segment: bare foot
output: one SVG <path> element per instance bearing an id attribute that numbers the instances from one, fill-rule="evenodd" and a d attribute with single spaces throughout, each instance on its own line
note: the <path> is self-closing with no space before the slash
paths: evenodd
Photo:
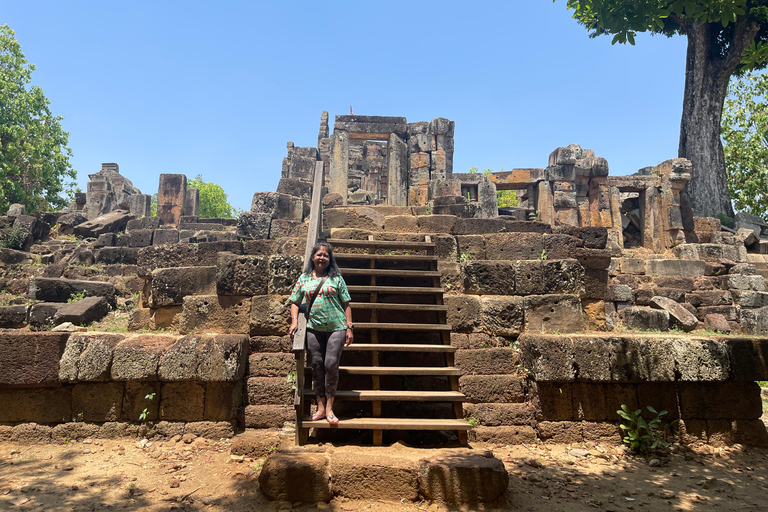
<path id="1" fill-rule="evenodd" d="M 313 415 L 311 419 L 312 421 L 316 421 L 321 420 L 326 418 L 326 416 L 325 412 L 318 411 Z"/>

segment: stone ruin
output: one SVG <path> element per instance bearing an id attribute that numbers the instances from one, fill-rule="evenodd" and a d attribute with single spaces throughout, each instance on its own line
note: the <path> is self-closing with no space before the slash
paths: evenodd
<path id="1" fill-rule="evenodd" d="M 227 437 L 246 429 L 279 429 L 294 418 L 293 393 L 288 376 L 295 370 L 288 330 L 290 317 L 286 299 L 302 268 L 314 168 L 325 168 L 323 233 L 330 238 L 423 241 L 429 235 L 435 244 L 462 392 L 470 399 L 464 414 L 477 420 L 471 439 L 509 444 L 525 442 L 621 442 L 616 408 L 654 405 L 680 420 L 675 434 L 681 443 L 768 444 L 757 380 L 768 380 L 768 298 L 764 278 L 768 273 L 764 224 L 752 218 L 750 226 L 728 231 L 717 219 L 693 217 L 683 187 L 690 176 L 690 163 L 676 158 L 626 177 L 609 177 L 607 161 L 575 145 L 555 149 L 542 169 L 520 169 L 488 175 L 452 172 L 454 123 L 443 118 L 414 124 L 397 117 L 337 116 L 332 136 L 324 113 L 317 148 L 289 146 L 276 192 L 255 192 L 251 209 L 236 219 L 200 219 L 194 214 L 196 199 L 180 175 L 161 175 L 158 218 L 132 209 L 131 198 L 142 195 L 107 164 L 88 187 L 94 205 L 116 207 L 93 218 L 76 210 L 89 204 L 88 192 L 70 213 L 25 213 L 17 207 L 0 220 L 0 231 L 23 225 L 29 234 L 23 250 L 0 249 L 0 328 L 0 439 L 45 441 L 120 435 L 169 436 L 185 432 Z M 498 216 L 495 191 L 517 189 L 519 206 Z M 117 332 L 79 331 L 77 324 L 103 326 L 121 311 L 128 319 Z M 87 217 L 76 223 L 63 222 L 73 214 Z M 158 393 L 155 401 L 144 400 L 148 392 Z M 148 407 L 148 422 L 137 418 Z"/>

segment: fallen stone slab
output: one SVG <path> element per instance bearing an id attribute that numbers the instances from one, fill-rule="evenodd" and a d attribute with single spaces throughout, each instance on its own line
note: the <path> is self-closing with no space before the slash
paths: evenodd
<path id="1" fill-rule="evenodd" d="M 54 317 L 60 307 L 61 307 L 65 304 L 58 302 L 40 302 L 32 305 L 29 311 L 28 323 L 31 330 L 42 330 L 49 329 L 54 326 Z"/>
<path id="2" fill-rule="evenodd" d="M 693 330 L 698 326 L 699 322 L 695 315 L 694 315 L 677 302 L 666 297 L 658 296 L 653 296 L 650 301 L 650 305 L 656 309 L 665 310 L 685 332 L 689 332 Z"/>
<path id="3" fill-rule="evenodd" d="M 136 217 L 127 210 L 123 210 L 117 209 L 86 222 L 79 224 L 74 227 L 74 235 L 86 238 L 95 238 L 104 233 L 111 232 L 113 233 L 125 231 L 128 222 Z"/>
<path id="4" fill-rule="evenodd" d="M 26 263 L 31 260 L 31 256 L 28 252 L 17 250 L 5 248 L 0 248 L 0 262 L 8 264 L 19 264 Z"/>
<path id="5" fill-rule="evenodd" d="M 29 297 L 37 300 L 41 300 L 51 302 L 66 302 L 74 295 L 84 292 L 86 296 L 93 297 L 104 297 L 111 306 L 116 305 L 116 291 L 114 285 L 109 283 L 92 281 L 76 280 L 56 278 L 32 278 L 29 284 Z"/>
<path id="6" fill-rule="evenodd" d="M 626 328 L 632 330 L 650 330 L 667 331 L 669 328 L 669 313 L 665 310 L 661 310 L 635 306 L 626 308 L 621 311 L 620 316 Z"/>
<path id="7" fill-rule="evenodd" d="M 58 325 L 67 322 L 83 326 L 102 319 L 111 309 L 105 297 L 87 297 L 85 298 L 63 306 L 59 308 L 53 318 L 54 324 Z"/>
<path id="8" fill-rule="evenodd" d="M 0 328 L 19 328 L 25 326 L 28 318 L 29 306 L 25 304 L 20 305 L 0 306 Z"/>
<path id="9" fill-rule="evenodd" d="M 455 505 L 494 502 L 502 497 L 509 483 L 509 476 L 502 462 L 493 456 L 490 451 L 483 454 L 472 454 L 468 453 L 447 455 L 426 459 L 422 462 L 419 472 L 419 491 L 426 499 Z"/>
<path id="10" fill-rule="evenodd" d="M 74 228 L 79 225 L 85 223 L 87 220 L 86 216 L 79 212 L 73 212 L 61 216 L 58 220 L 58 235 L 69 235 L 74 233 Z"/>

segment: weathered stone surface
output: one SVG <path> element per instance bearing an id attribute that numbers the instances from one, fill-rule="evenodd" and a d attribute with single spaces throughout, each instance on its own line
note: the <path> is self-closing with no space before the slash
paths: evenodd
<path id="1" fill-rule="evenodd" d="M 249 375 L 255 377 L 284 377 L 296 370 L 296 363 L 293 354 L 287 353 L 252 353 L 249 358 Z"/>
<path id="2" fill-rule="evenodd" d="M 281 405 L 249 405 L 245 407 L 244 416 L 244 424 L 246 428 L 283 428 L 286 422 L 291 422 L 295 421 L 295 412 L 293 406 Z"/>
<path id="3" fill-rule="evenodd" d="M 706 268 L 706 263 L 702 261 L 670 260 L 648 260 L 646 263 L 646 274 L 650 275 L 669 276 L 698 277 L 703 276 Z"/>
<path id="4" fill-rule="evenodd" d="M 506 403 L 502 404 L 490 403 L 483 403 L 479 404 L 464 404 L 464 414 L 466 418 L 476 418 L 483 426 L 533 425 L 535 424 L 535 414 L 534 407 L 529 403 Z"/>
<path id="5" fill-rule="evenodd" d="M 110 305 L 116 305 L 116 300 L 115 296 L 116 292 L 113 284 L 101 282 L 51 278 L 32 278 L 29 283 L 29 297 L 38 300 L 54 302 L 66 302 L 74 295 L 84 292 L 85 296 L 94 297 L 104 297 Z"/>
<path id="6" fill-rule="evenodd" d="M 59 217 L 58 222 L 59 227 L 58 230 L 58 235 L 66 235 L 73 234 L 75 227 L 87 221 L 87 217 L 80 212 L 72 212 Z"/>
<path id="7" fill-rule="evenodd" d="M 17 305 L 0 306 L 0 328 L 18 328 L 23 327 L 27 324 L 29 308 L 28 304 L 21 304 Z"/>
<path id="8" fill-rule="evenodd" d="M 498 444 L 503 445 L 515 445 L 535 443 L 538 438 L 537 434 L 533 427 L 529 426 L 517 425 L 519 426 L 505 426 L 491 427 L 479 426 L 475 427 L 470 431 L 469 436 L 470 441 L 474 441 Z"/>
<path id="9" fill-rule="evenodd" d="M 208 295 L 216 293 L 217 279 L 217 267 L 211 266 L 198 266 L 194 267 L 161 268 L 152 271 L 150 306 L 154 308 L 173 305 L 183 305 L 185 297 L 193 295 Z"/>
<path id="10" fill-rule="evenodd" d="M 87 383 L 76 384 L 72 389 L 72 409 L 73 417 L 79 421 L 92 422 L 117 421 L 121 419 L 123 396 L 123 383 L 107 382 Z"/>
<path id="11" fill-rule="evenodd" d="M 762 413 L 762 408 L 759 387 L 755 382 L 738 382 L 704 383 L 679 383 L 679 393 L 682 418 L 711 419 L 758 419 Z"/>
<path id="12" fill-rule="evenodd" d="M 68 441 L 86 439 L 92 439 L 98 437 L 100 428 L 99 425 L 90 424 L 82 422 L 70 422 L 56 425 L 52 428 L 51 435 L 51 442 L 55 444 L 64 444 Z M 71 413 L 68 418 L 71 420 Z"/>
<path id="13" fill-rule="evenodd" d="M 530 371 L 537 381 L 571 381 L 575 379 L 576 373 L 574 366 L 573 344 L 568 338 L 560 336 L 552 336 L 524 333 L 518 339 L 523 367 Z"/>
<path id="14" fill-rule="evenodd" d="M 262 295 L 266 293 L 269 276 L 267 262 L 267 258 L 263 256 L 240 256 L 229 253 L 219 253 L 216 275 L 216 294 L 221 295 Z"/>
<path id="15" fill-rule="evenodd" d="M 182 333 L 187 333 L 196 329 L 203 332 L 228 333 L 248 333 L 251 308 L 251 301 L 249 297 L 233 296 L 202 295 L 204 296 L 188 296 L 184 298 L 183 310 L 179 320 L 179 328 Z"/>
<path id="16" fill-rule="evenodd" d="M 331 498 L 332 494 L 328 460 L 325 455 L 308 453 L 296 454 L 278 452 L 272 454 L 266 459 L 259 476 L 259 485 L 262 492 L 269 500 L 279 501 L 311 503 L 326 502 Z"/>
<path id="17" fill-rule="evenodd" d="M 146 409 L 146 416 L 143 420 L 150 421 L 157 421 L 159 417 L 159 400 L 154 399 L 159 397 L 161 386 L 159 382 L 135 381 L 129 381 L 125 383 L 125 388 L 122 407 L 122 414 L 124 418 L 135 421 L 141 419 L 144 415 Z M 147 398 L 148 395 L 153 398 Z"/>
<path id="18" fill-rule="evenodd" d="M 466 293 L 474 294 L 495 295 L 515 295 L 515 267 L 511 262 L 503 261 L 470 261 L 462 265 L 462 271 L 464 278 L 463 286 Z"/>
<path id="19" fill-rule="evenodd" d="M 566 421 L 542 421 L 538 423 L 539 438 L 543 441 L 560 444 L 577 443 L 582 443 L 584 439 L 582 426 L 582 422 Z"/>
<path id="20" fill-rule="evenodd" d="M 139 381 L 156 380 L 158 376 L 158 371 L 161 357 L 172 344 L 176 341 L 177 337 L 173 336 L 148 334 L 141 334 L 127 338 L 114 347 L 111 371 L 112 379 L 120 381 Z"/>
<path id="21" fill-rule="evenodd" d="M 119 247 L 103 247 L 98 252 L 96 259 L 97 263 L 108 264 L 116 264 L 135 265 L 138 261 L 139 248 Z"/>
<path id="22" fill-rule="evenodd" d="M 242 404 L 242 396 L 243 386 L 241 381 L 227 382 L 208 381 L 206 384 L 206 389 L 204 415 L 204 419 L 210 421 L 228 421 L 237 419 L 238 411 Z"/>
<path id="23" fill-rule="evenodd" d="M 42 302 L 31 305 L 29 312 L 29 329 L 35 331 L 50 329 L 54 325 L 54 317 L 58 309 L 62 307 L 64 303 Z"/>
<path id="24" fill-rule="evenodd" d="M 333 476 L 333 494 L 347 499 L 382 500 L 390 500 L 394 497 L 414 502 L 418 497 L 418 462 L 401 457 L 367 457 L 362 454 L 358 455 L 343 454 L 339 452 L 334 454 L 330 461 L 330 472 Z"/>
<path id="25" fill-rule="evenodd" d="M 59 360 L 64 352 L 69 333 L 37 332 L 39 333 L 8 330 L 2 330 L 0 336 L 0 385 L 15 386 L 35 386 L 56 385 L 59 381 Z"/>
<path id="26" fill-rule="evenodd" d="M 726 285 L 727 289 L 751 290 L 761 292 L 765 291 L 765 281 L 762 275 L 728 275 Z"/>
<path id="27" fill-rule="evenodd" d="M 459 378 L 460 391 L 466 395 L 469 402 L 478 403 L 478 402 L 493 403 L 520 403 L 524 402 L 526 397 L 525 390 L 525 384 L 526 378 L 523 376 L 505 374 L 503 375 L 464 375 Z"/>
<path id="28" fill-rule="evenodd" d="M 269 239 L 272 217 L 272 213 L 264 213 L 244 212 L 239 215 L 237 225 L 236 233 L 238 238 L 247 240 L 264 239 Z"/>
<path id="29" fill-rule="evenodd" d="M 536 233 L 527 233 L 510 232 L 506 233 L 501 233 L 489 234 L 485 236 L 486 257 L 491 260 L 535 260 L 540 258 L 544 249 L 543 235 Z"/>
<path id="30" fill-rule="evenodd" d="M 51 423 L 72 421 L 71 408 L 71 391 L 65 388 L 35 388 L 33 389 L 0 389 L 0 422 L 7 423 L 35 422 L 40 423 Z"/>
<path id="31" fill-rule="evenodd" d="M 230 447 L 230 453 L 233 455 L 241 455 L 253 458 L 261 458 L 265 457 L 275 449 L 280 443 L 280 438 L 277 432 L 262 431 L 257 433 L 252 431 L 239 434 L 232 439 L 232 443 Z"/>
<path id="32" fill-rule="evenodd" d="M 717 332 L 728 333 L 732 331 L 731 327 L 726 318 L 721 314 L 714 313 L 705 315 L 704 322 L 704 327 L 707 329 L 712 330 Z"/>
<path id="33" fill-rule="evenodd" d="M 420 470 L 419 487 L 420 493 L 430 500 L 451 504 L 468 504 L 482 502 L 493 502 L 503 495 L 508 485 L 509 476 L 502 462 L 494 457 L 479 454 L 461 453 L 456 453 L 449 455 L 427 459 L 422 462 Z"/>
<path id="34" fill-rule="evenodd" d="M 511 336 L 519 334 L 523 330 L 524 315 L 523 298 L 515 296 L 483 296 L 481 299 L 481 322 L 482 330 L 490 335 Z"/>
<path id="35" fill-rule="evenodd" d="M 250 319 L 250 335 L 281 335 L 287 333 L 290 323 L 290 311 L 287 297 L 279 296 L 253 296 Z"/>
<path id="36" fill-rule="evenodd" d="M 9 208 L 6 215 L 11 217 L 15 217 L 25 215 L 25 205 L 20 203 L 13 203 Z"/>
<path id="37" fill-rule="evenodd" d="M 740 313 L 740 326 L 743 332 L 749 334 L 755 334 L 759 335 L 768 333 L 768 306 L 754 309 L 742 309 Z"/>
<path id="38" fill-rule="evenodd" d="M 86 298 L 64 305 L 58 309 L 53 318 L 53 322 L 57 325 L 67 322 L 70 322 L 75 325 L 87 325 L 103 318 L 111 309 L 105 297 L 86 297 Z"/>
<path id="39" fill-rule="evenodd" d="M 382 231 L 384 228 L 385 216 L 372 208 L 360 207 L 343 207 L 341 208 L 333 208 L 323 213 L 323 229 L 341 228 L 339 227 L 364 229 L 372 231 Z"/>
<path id="40" fill-rule="evenodd" d="M 625 327 L 631 330 L 654 330 L 665 331 L 669 329 L 669 313 L 664 310 L 659 310 L 642 307 L 627 307 L 620 312 L 620 316 Z"/>
<path id="41" fill-rule="evenodd" d="M 8 440 L 12 442 L 26 445 L 35 444 L 43 444 L 50 443 L 51 439 L 52 428 L 48 426 L 40 425 L 36 423 L 25 423 L 14 426 L 11 430 L 11 434 Z"/>
<path id="42" fill-rule="evenodd" d="M 723 340 L 727 349 L 730 363 L 731 375 L 731 379 L 738 381 L 756 381 L 768 380 L 768 340 L 764 339 L 744 338 L 728 338 Z"/>
<path id="43" fill-rule="evenodd" d="M 452 327 L 453 332 L 470 332 L 476 330 L 480 323 L 481 317 L 480 313 L 481 309 L 481 303 L 479 298 L 466 295 L 446 295 L 444 298 L 444 304 L 448 306 L 447 321 Z"/>
<path id="44" fill-rule="evenodd" d="M 685 332 L 689 332 L 693 330 L 697 327 L 699 322 L 695 315 L 692 314 L 678 303 L 668 298 L 659 296 L 654 296 L 650 302 L 651 306 L 668 312 L 670 316 Z"/>
<path id="45" fill-rule="evenodd" d="M 501 348 L 495 348 L 460 350 L 455 355 L 455 366 L 461 370 L 463 375 L 490 375 L 513 374 L 517 372 L 519 360 L 517 350 L 507 347 Z"/>
<path id="46" fill-rule="evenodd" d="M 115 233 L 124 231 L 129 221 L 136 217 L 127 210 L 114 210 L 89 221 L 74 226 L 73 231 L 75 235 L 85 238 L 95 238 L 104 233 L 110 232 Z"/>
<path id="47" fill-rule="evenodd" d="M 274 295 L 287 295 L 291 294 L 294 286 L 298 280 L 302 271 L 303 257 L 298 255 L 274 255 L 269 258 L 269 280 L 267 293 Z"/>
<path id="48" fill-rule="evenodd" d="M 249 345 L 249 338 L 244 335 L 228 335 L 192 334 L 178 339 L 163 355 L 160 360 L 159 375 L 161 380 L 178 381 L 192 380 L 215 381 L 234 381 L 239 379 L 244 375 L 247 359 L 247 352 Z"/>
<path id="49" fill-rule="evenodd" d="M 159 418 L 162 420 L 173 421 L 201 421 L 204 419 L 205 399 L 205 387 L 202 383 L 191 381 L 181 381 L 179 382 L 166 382 L 162 383 L 160 398 Z"/>
<path id="50" fill-rule="evenodd" d="M 74 333 L 68 338 L 65 350 L 60 362 L 59 376 L 62 381 L 74 382 L 78 381 L 108 381 L 113 357 L 113 349 L 120 341 L 124 339 L 124 335 L 118 334 L 96 333 Z"/>
<path id="51" fill-rule="evenodd" d="M 582 315 L 581 302 L 578 296 L 565 294 L 551 295 L 529 295 L 524 298 L 525 320 L 525 331 L 542 332 L 581 332 L 585 328 Z"/>

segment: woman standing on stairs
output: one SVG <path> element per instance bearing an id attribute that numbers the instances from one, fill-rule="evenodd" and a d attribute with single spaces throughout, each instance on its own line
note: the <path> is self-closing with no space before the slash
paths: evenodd
<path id="1" fill-rule="evenodd" d="M 311 357 L 313 385 L 318 405 L 313 421 L 325 419 L 332 425 L 340 422 L 332 410 L 339 378 L 339 365 L 342 349 L 353 342 L 353 328 L 350 304 L 351 299 L 347 287 L 334 258 L 332 246 L 326 242 L 320 242 L 313 247 L 309 263 L 295 285 L 290 297 L 292 322 L 288 332 L 292 338 L 298 328 L 299 304 L 306 295 L 309 314 L 307 316 L 307 346 Z"/>

